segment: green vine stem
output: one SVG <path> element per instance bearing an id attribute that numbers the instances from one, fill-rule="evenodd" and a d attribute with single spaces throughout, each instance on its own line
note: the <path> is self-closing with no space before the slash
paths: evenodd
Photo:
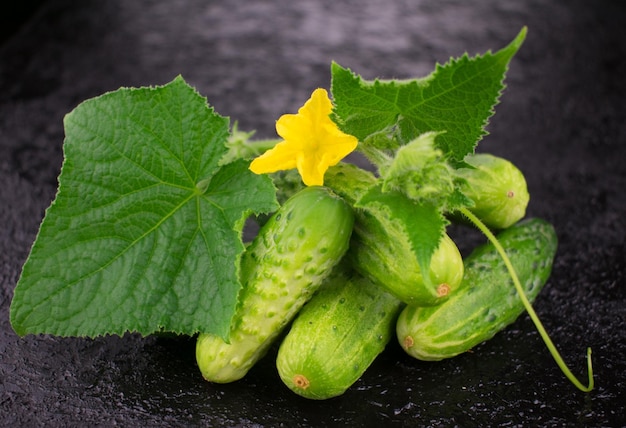
<path id="1" fill-rule="evenodd" d="M 528 300 L 523 290 L 518 277 L 504 249 L 488 227 L 483 224 L 475 215 L 465 208 L 461 208 L 461 213 L 469 219 L 489 240 L 494 246 L 503 260 L 512 279 L 519 296 L 533 322 L 552 356 L 566 377 L 579 389 L 584 392 L 590 392 L 594 387 L 594 381 L 591 356 L 591 348 L 587 348 L 588 386 L 583 385 L 569 369 L 553 343 L 538 317 L 531 304 Z"/>

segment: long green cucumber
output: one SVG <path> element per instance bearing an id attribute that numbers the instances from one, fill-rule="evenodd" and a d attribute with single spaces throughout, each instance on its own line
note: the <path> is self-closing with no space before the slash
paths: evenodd
<path id="1" fill-rule="evenodd" d="M 458 355 L 493 337 L 497 333 L 517 319 L 524 311 L 524 306 L 513 284 L 503 261 L 492 244 L 488 243 L 476 248 L 465 260 L 465 273 L 461 284 L 457 291 L 439 306 L 429 307 L 406 306 L 397 320 L 397 337 L 404 350 L 410 355 L 421 360 L 440 360 Z M 534 300 L 545 284 L 550 274 L 557 247 L 557 238 L 554 228 L 546 221 L 536 218 L 521 221 L 497 235 L 497 239 L 505 250 L 519 278 L 525 294 L 530 301 Z"/>
<path id="2" fill-rule="evenodd" d="M 446 299 L 448 294 L 457 288 L 463 276 L 463 262 L 462 257 L 456 245 L 446 233 L 432 256 L 429 268 L 429 282 L 424 279 L 415 253 L 405 231 L 397 226 L 395 222 L 384 216 L 376 216 L 367 211 L 356 209 L 354 230 L 349 255 L 355 270 L 386 289 L 395 296 L 406 303 L 423 306 L 430 306 L 439 304 Z M 376 181 L 374 175 L 352 165 L 340 164 L 328 170 L 325 183 L 350 203 L 355 203 Z"/>
<path id="3" fill-rule="evenodd" d="M 235 381 L 243 377 L 263 355 L 285 325 L 290 321 L 342 258 L 348 247 L 354 219 L 350 206 L 326 187 L 306 187 L 287 200 L 262 228 L 242 256 L 240 275 L 242 286 L 239 296 L 239 303 L 231 323 L 229 342 L 210 334 L 200 334 L 197 341 L 196 352 L 197 363 L 204 378 L 209 381 L 223 383 Z"/>
<path id="4" fill-rule="evenodd" d="M 382 351 L 394 335 L 394 326 L 403 303 L 381 288 L 358 274 L 353 276 L 339 275 L 335 276 L 321 287 L 317 294 L 306 304 L 297 316 L 290 330 L 282 342 L 278 352 L 276 364 L 281 379 L 292 391 L 306 398 L 321 400 L 331 398 L 342 394 L 361 377 L 364 372 Z"/>

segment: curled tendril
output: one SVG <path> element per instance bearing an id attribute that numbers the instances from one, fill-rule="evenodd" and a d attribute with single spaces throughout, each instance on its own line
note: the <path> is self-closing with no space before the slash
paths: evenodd
<path id="1" fill-rule="evenodd" d="M 587 351 L 588 385 L 582 384 L 570 370 L 559 353 L 545 329 L 524 292 L 518 277 L 505 251 L 497 239 L 489 229 L 473 214 L 464 207 L 461 211 L 488 239 L 494 246 L 503 260 L 510 275 L 520 298 L 526 310 L 555 361 L 566 377 L 580 390 L 584 392 L 590 392 L 594 387 L 594 381 L 590 346 Z"/>

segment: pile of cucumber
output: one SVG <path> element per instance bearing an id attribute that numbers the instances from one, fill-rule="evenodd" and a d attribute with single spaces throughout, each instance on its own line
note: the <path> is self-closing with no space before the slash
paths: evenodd
<path id="1" fill-rule="evenodd" d="M 206 380 L 221 383 L 232 382 L 242 378 L 276 340 L 281 340 L 276 361 L 279 377 L 295 393 L 310 399 L 326 399 L 340 395 L 353 385 L 393 338 L 410 355 L 421 360 L 439 360 L 463 353 L 488 339 L 514 321 L 525 309 L 522 299 L 534 300 L 550 276 L 557 245 L 555 229 L 542 219 L 523 219 L 529 199 L 525 179 L 521 172 L 508 160 L 485 154 L 474 154 L 465 159 L 474 168 L 468 168 L 465 175 L 474 205 L 470 210 L 487 228 L 498 231 L 497 240 L 511 262 L 509 267 L 492 241 L 479 246 L 464 260 L 452 239 L 445 235 L 432 257 L 429 272 L 422 273 L 408 240 L 397 231 L 392 220 L 360 210 L 354 204 L 376 179 L 372 173 L 345 162 L 328 169 L 323 186 L 300 187 L 298 177 L 284 173 L 273 176 L 282 205 L 262 226 L 242 257 L 240 273 L 242 288 L 228 343 L 215 335 L 200 334 L 197 341 L 196 356 L 201 373 Z M 515 271 L 526 296 L 521 296 L 512 283 L 511 266 Z M 449 213 L 451 221 L 465 221 L 458 213 Z"/>

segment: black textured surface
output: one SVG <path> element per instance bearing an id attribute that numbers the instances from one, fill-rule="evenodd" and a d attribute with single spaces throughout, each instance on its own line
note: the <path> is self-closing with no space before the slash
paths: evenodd
<path id="1" fill-rule="evenodd" d="M 0 55 L 0 426 L 382 426 L 625 426 L 626 378 L 626 286 L 625 281 L 626 145 L 626 8 L 622 1 L 540 0 L 462 2 L 453 0 L 387 1 L 381 0 L 298 2 L 247 2 L 67 1 L 33 2 L 13 16 L 4 5 Z M 561 240 L 553 275 L 534 306 L 574 372 L 584 377 L 585 347 L 592 346 L 597 386 L 591 394 L 580 393 L 561 375 L 527 316 L 472 352 L 440 363 L 417 363 L 392 344 L 345 395 L 322 403 L 297 398 L 280 383 L 270 353 L 243 381 L 218 387 L 202 380 L 195 364 L 193 340 L 129 336 L 87 339 L 40 336 L 16 337 L 8 322 L 9 301 L 45 209 L 54 197 L 62 156 L 62 117 L 81 101 L 119 87 L 165 84 L 181 73 L 221 114 L 239 120 L 242 129 L 257 129 L 260 137 L 274 137 L 273 121 L 285 112 L 293 112 L 317 86 L 328 87 L 331 59 L 367 77 L 420 77 L 451 56 L 500 49 L 525 25 L 529 28 L 527 40 L 511 64 L 507 90 L 480 148 L 509 158 L 526 173 L 531 194 L 529 215 L 544 217 L 555 225 Z M 473 238 L 461 238 L 460 245 L 471 245 Z"/>

